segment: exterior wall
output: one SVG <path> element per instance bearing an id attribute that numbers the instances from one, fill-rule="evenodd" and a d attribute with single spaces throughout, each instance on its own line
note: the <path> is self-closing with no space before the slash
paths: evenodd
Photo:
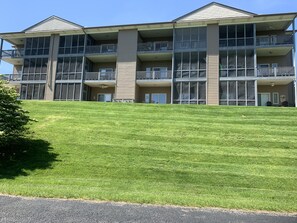
<path id="1" fill-rule="evenodd" d="M 212 24 L 207 26 L 207 104 L 210 105 L 219 105 L 219 28 L 218 24 Z"/>
<path id="2" fill-rule="evenodd" d="M 90 90 L 91 91 L 90 96 L 91 94 L 90 98 L 91 96 L 90 100 L 93 101 L 97 101 L 97 94 L 101 93 L 105 93 L 109 94 L 108 93 L 112 94 L 112 97 L 114 97 L 115 92 L 115 88 L 113 87 L 106 88 L 104 89 L 97 87 L 91 87 Z"/>
<path id="3" fill-rule="evenodd" d="M 50 44 L 50 48 L 48 64 L 47 69 L 47 82 L 45 88 L 45 100 L 54 100 L 55 80 L 56 73 L 57 69 L 57 63 L 59 47 L 59 35 L 51 35 Z"/>
<path id="4" fill-rule="evenodd" d="M 257 64 L 267 64 L 278 63 L 278 66 L 281 67 L 288 67 L 293 66 L 292 61 L 293 63 L 292 56 L 292 52 L 290 51 L 287 55 L 283 56 L 273 56 L 261 57 L 257 57 Z"/>
<path id="5" fill-rule="evenodd" d="M 166 103 L 169 104 L 171 103 L 171 87 L 139 87 L 139 97 L 138 102 L 143 103 L 145 102 L 145 94 L 160 93 L 165 93 L 167 94 Z"/>
<path id="6" fill-rule="evenodd" d="M 272 99 L 272 93 L 274 92 L 278 92 L 280 97 L 281 98 L 279 100 L 281 105 L 282 100 L 282 96 L 286 96 L 283 99 L 284 101 L 288 101 L 290 106 L 294 104 L 294 100 L 290 94 L 292 91 L 292 84 L 288 84 L 290 85 L 276 85 L 272 87 L 273 86 L 265 85 L 258 85 L 258 93 L 270 93 L 271 101 Z"/>
<path id="7" fill-rule="evenodd" d="M 123 30 L 119 32 L 118 43 L 118 49 L 117 56 L 118 54 L 117 63 L 117 84 L 115 100 L 136 100 L 136 79 L 137 57 L 137 50 L 138 30 Z"/>

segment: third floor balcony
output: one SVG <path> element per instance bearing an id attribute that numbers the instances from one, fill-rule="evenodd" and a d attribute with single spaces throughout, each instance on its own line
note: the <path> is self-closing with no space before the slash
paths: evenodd
<path id="1" fill-rule="evenodd" d="M 258 36 L 257 39 L 256 43 L 257 47 L 263 47 L 280 46 L 289 46 L 294 44 L 293 35 L 289 34 L 286 34 L 282 35 L 276 35 Z"/>
<path id="2" fill-rule="evenodd" d="M 152 42 L 140 43 L 138 45 L 138 52 L 157 52 L 172 51 L 173 49 L 173 43 L 169 41 L 160 41 L 156 42 Z"/>
<path id="3" fill-rule="evenodd" d="M 268 68 L 258 68 L 257 71 L 257 76 L 260 77 L 294 77 L 295 75 L 295 68 L 293 67 L 276 67 L 272 68 L 270 67 Z"/>
<path id="4" fill-rule="evenodd" d="M 117 52 L 117 44 L 101 44 L 103 45 L 86 46 L 86 51 L 85 49 L 86 54 L 113 54 Z"/>

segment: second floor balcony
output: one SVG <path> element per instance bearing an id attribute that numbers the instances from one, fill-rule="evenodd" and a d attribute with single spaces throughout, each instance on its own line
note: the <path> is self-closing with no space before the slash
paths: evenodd
<path id="1" fill-rule="evenodd" d="M 13 85 L 16 84 L 16 85 L 19 84 L 20 80 L 21 82 L 21 74 L 4 74 L 0 75 L 0 80 L 8 82 L 8 83 Z"/>
<path id="2" fill-rule="evenodd" d="M 13 50 L 2 50 L 2 58 L 22 58 L 24 55 L 24 49 L 17 49 Z"/>
<path id="3" fill-rule="evenodd" d="M 137 74 L 137 80 L 168 80 L 172 78 L 172 71 L 138 71 Z"/>
<path id="4" fill-rule="evenodd" d="M 257 71 L 257 76 L 260 77 L 294 77 L 295 75 L 295 68 L 293 67 L 276 67 L 274 68 L 258 68 Z"/>
<path id="5" fill-rule="evenodd" d="M 85 81 L 114 81 L 115 79 L 116 74 L 115 71 L 112 71 L 108 72 L 86 72 L 84 78 Z"/>
<path id="6" fill-rule="evenodd" d="M 257 47 L 261 47 L 276 46 L 285 46 L 292 45 L 294 44 L 293 35 L 285 34 L 287 35 L 278 35 L 262 36 L 258 36 L 257 39 L 256 43 Z"/>
<path id="7" fill-rule="evenodd" d="M 173 43 L 169 41 L 160 41 L 156 42 L 152 42 L 140 43 L 138 45 L 138 52 L 157 52 L 172 51 L 173 49 Z"/>

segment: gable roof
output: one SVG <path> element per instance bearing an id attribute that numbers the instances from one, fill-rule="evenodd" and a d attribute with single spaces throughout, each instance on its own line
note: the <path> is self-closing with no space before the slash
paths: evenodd
<path id="1" fill-rule="evenodd" d="M 232 7 L 215 2 L 212 2 L 185 15 L 173 20 L 173 22 L 181 22 L 196 21 L 203 20 L 220 19 L 227 18 L 246 17 L 252 17 L 256 15 L 256 14 L 246 11 Z"/>
<path id="2" fill-rule="evenodd" d="M 77 24 L 61 18 L 57 16 L 52 16 L 48 18 L 26 29 L 23 32 L 27 33 L 32 32 L 47 32 L 51 31 L 68 30 L 72 30 L 79 29 L 83 28 L 83 27 Z"/>

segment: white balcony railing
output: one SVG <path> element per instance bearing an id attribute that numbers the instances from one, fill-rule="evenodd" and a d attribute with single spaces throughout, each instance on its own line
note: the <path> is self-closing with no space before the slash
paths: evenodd
<path id="1" fill-rule="evenodd" d="M 295 76 L 295 71 L 294 67 L 278 67 L 274 68 L 258 68 L 257 72 L 257 76 L 260 77 L 282 77 L 291 76 Z"/>
<path id="2" fill-rule="evenodd" d="M 257 43 L 256 41 L 257 46 L 270 46 L 287 45 L 292 45 L 294 43 L 293 39 L 293 35 L 273 35 L 269 36 L 258 36 L 257 39 Z"/>
<path id="3" fill-rule="evenodd" d="M 87 46 L 86 47 L 86 54 L 105 54 L 116 53 L 117 51 L 117 45 L 115 44 L 101 44 L 103 45 Z"/>
<path id="4" fill-rule="evenodd" d="M 169 51 L 173 50 L 173 43 L 168 41 L 158 41 L 160 42 L 155 42 L 139 43 L 138 46 L 138 52 L 156 52 L 165 51 Z"/>
<path id="5" fill-rule="evenodd" d="M 86 72 L 84 78 L 84 80 L 91 81 L 102 81 L 115 80 L 115 73 L 114 71 L 112 72 Z"/>
<path id="6" fill-rule="evenodd" d="M 137 80 L 154 80 L 171 79 L 172 77 L 172 71 L 138 71 L 137 74 Z"/>

